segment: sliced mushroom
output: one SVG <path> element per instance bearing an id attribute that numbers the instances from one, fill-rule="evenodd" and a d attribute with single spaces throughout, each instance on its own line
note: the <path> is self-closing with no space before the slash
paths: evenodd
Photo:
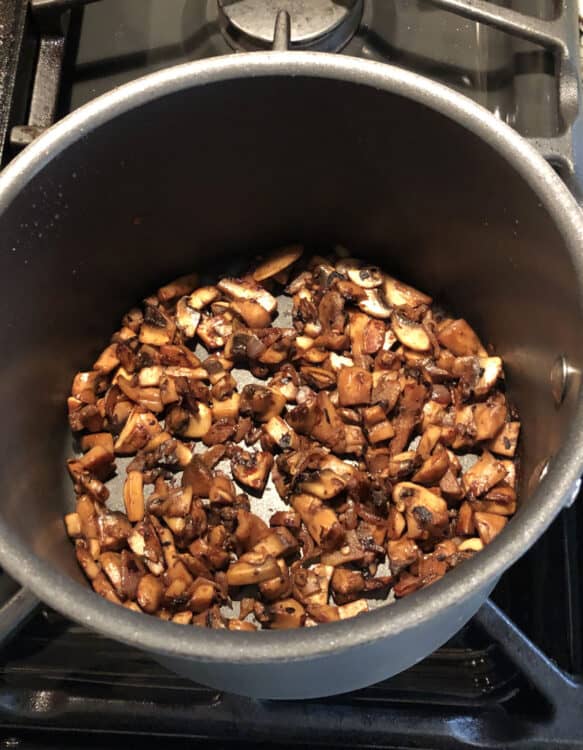
<path id="1" fill-rule="evenodd" d="M 222 279 L 217 285 L 219 289 L 232 299 L 241 301 L 248 300 L 252 300 L 257 302 L 270 314 L 274 313 L 277 307 L 277 301 L 269 292 L 249 277 L 244 279 Z"/>
<path id="2" fill-rule="evenodd" d="M 193 439 L 205 436 L 210 430 L 212 423 L 213 414 L 210 408 L 202 402 L 198 402 L 191 406 L 191 411 L 180 410 L 175 406 L 168 414 L 166 420 L 166 426 L 171 433 L 179 435 L 183 437 Z"/>
<path id="3" fill-rule="evenodd" d="M 157 295 L 159 300 L 163 303 L 167 303 L 173 300 L 188 294 L 195 288 L 198 280 L 198 274 L 189 274 L 177 278 L 159 289 Z"/>
<path id="4" fill-rule="evenodd" d="M 219 292 L 217 288 L 213 286 L 204 286 L 193 291 L 188 300 L 188 305 L 195 310 L 200 311 L 202 310 L 216 300 L 219 296 Z"/>
<path id="5" fill-rule="evenodd" d="M 120 363 L 117 354 L 117 344 L 111 344 L 105 348 L 93 365 L 93 369 L 102 373 L 106 374 L 111 372 L 118 367 Z"/>
<path id="6" fill-rule="evenodd" d="M 357 303 L 361 311 L 373 317 L 381 319 L 387 319 L 391 317 L 392 311 L 392 307 L 388 305 L 378 289 L 365 289 L 366 296 Z"/>
<path id="7" fill-rule="evenodd" d="M 211 410 L 213 420 L 225 419 L 235 419 L 239 416 L 240 402 L 240 396 L 238 393 L 234 393 L 230 396 L 221 400 L 213 399 Z"/>
<path id="8" fill-rule="evenodd" d="M 477 335 L 465 320 L 461 319 L 446 321 L 444 325 L 440 329 L 438 333 L 438 339 L 441 344 L 452 352 L 455 356 L 477 355 L 484 358 L 488 356 Z"/>
<path id="9" fill-rule="evenodd" d="M 304 249 L 302 245 L 297 244 L 280 248 L 269 255 L 267 259 L 260 264 L 253 272 L 253 278 L 257 281 L 261 281 L 275 276 L 290 266 L 300 258 Z"/>
<path id="10" fill-rule="evenodd" d="M 357 285 L 366 289 L 373 289 L 382 286 L 383 282 L 383 274 L 377 267 L 371 266 L 364 266 L 356 265 L 353 267 L 347 267 L 346 272 L 350 280 Z"/>
<path id="11" fill-rule="evenodd" d="M 395 435 L 395 431 L 391 423 L 386 419 L 373 425 L 368 430 L 368 441 L 374 445 L 391 439 Z"/>
<path id="12" fill-rule="evenodd" d="M 146 519 L 136 525 L 127 538 L 127 543 L 130 548 L 139 558 L 143 558 L 145 563 L 153 575 L 159 575 L 165 570 L 164 557 L 160 541 L 151 522 Z"/>
<path id="13" fill-rule="evenodd" d="M 477 538 L 471 538 L 463 541 L 459 544 L 458 549 L 461 552 L 469 552 L 473 553 L 483 550 L 484 544 L 481 539 Z"/>
<path id="14" fill-rule="evenodd" d="M 185 338 L 194 338 L 201 318 L 201 313 L 189 304 L 190 298 L 185 296 L 178 301 L 176 308 L 176 314 L 177 326 Z"/>
<path id="15" fill-rule="evenodd" d="M 399 341 L 405 346 L 417 352 L 428 352 L 431 348 L 431 341 L 429 336 L 423 325 L 406 317 L 402 313 L 395 311 L 391 317 L 391 323 L 392 329 Z"/>
<path id="16" fill-rule="evenodd" d="M 420 305 L 428 305 L 432 303 L 432 298 L 412 287 L 386 274 L 385 273 L 383 288 L 387 301 L 392 305 L 396 307 L 416 307 Z"/>
<path id="17" fill-rule="evenodd" d="M 410 538 L 405 537 L 395 540 L 389 540 L 387 547 L 388 556 L 391 570 L 393 574 L 397 574 L 407 568 L 419 559 L 420 551 L 415 541 Z"/>
<path id="18" fill-rule="evenodd" d="M 381 405 L 387 414 L 394 408 L 398 400 L 402 390 L 401 385 L 396 378 L 394 373 L 382 371 L 373 371 L 372 375 L 373 381 L 371 396 L 371 403 Z"/>
<path id="19" fill-rule="evenodd" d="M 141 609 L 146 612 L 152 614 L 158 610 L 161 604 L 163 593 L 163 586 L 161 580 L 153 574 L 146 574 L 139 581 L 137 589 L 137 601 Z"/>
<path id="20" fill-rule="evenodd" d="M 137 522 L 142 520 L 144 516 L 144 503 L 143 476 L 140 471 L 129 471 L 125 482 L 123 492 L 126 514 L 130 522 Z"/>

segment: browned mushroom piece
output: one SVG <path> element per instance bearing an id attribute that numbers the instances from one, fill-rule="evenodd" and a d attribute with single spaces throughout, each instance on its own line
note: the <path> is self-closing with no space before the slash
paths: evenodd
<path id="1" fill-rule="evenodd" d="M 227 571 L 227 581 L 230 586 L 242 586 L 259 583 L 267 580 L 279 577 L 280 571 L 277 561 L 274 557 L 258 552 L 249 552 L 230 565 Z"/>
<path id="2" fill-rule="evenodd" d="M 144 447 L 152 437 L 162 431 L 162 429 L 155 415 L 138 407 L 134 407 L 131 411 L 123 428 L 119 436 L 114 445 L 116 454 L 121 455 L 133 454 Z"/>
<path id="3" fill-rule="evenodd" d="M 445 321 L 438 333 L 438 339 L 441 344 L 452 352 L 455 356 L 477 355 L 481 357 L 488 357 L 487 353 L 480 341 L 477 335 L 465 320 L 458 319 Z"/>
<path id="4" fill-rule="evenodd" d="M 235 479 L 245 487 L 256 492 L 262 492 L 265 487 L 273 462 L 273 458 L 272 454 L 262 451 L 257 451 L 252 453 L 239 448 L 233 454 L 231 458 L 231 470 Z"/>
<path id="5" fill-rule="evenodd" d="M 295 553 L 298 548 L 298 542 L 291 532 L 286 527 L 276 527 L 266 533 L 257 541 L 253 547 L 254 552 L 270 555 L 274 557 L 285 557 Z"/>
<path id="6" fill-rule="evenodd" d="M 275 276 L 290 266 L 300 258 L 303 252 L 303 245 L 296 244 L 283 247 L 271 253 L 264 261 L 259 264 L 253 272 L 253 278 L 257 281 L 261 281 Z"/>
<path id="7" fill-rule="evenodd" d="M 282 558 L 277 561 L 280 572 L 279 576 L 262 582 L 258 586 L 262 599 L 267 602 L 271 602 L 280 599 L 289 597 L 292 592 L 292 587 L 289 569 L 286 563 Z"/>
<path id="8" fill-rule="evenodd" d="M 365 599 L 360 599 L 338 607 L 338 614 L 340 620 L 350 619 L 368 611 L 368 604 Z"/>
<path id="9" fill-rule="evenodd" d="M 241 392 L 240 407 L 241 414 L 245 416 L 247 415 L 260 422 L 269 422 L 270 419 L 279 415 L 284 407 L 286 402 L 285 396 L 281 393 L 268 387 L 251 384 L 245 386 Z"/>
<path id="10" fill-rule="evenodd" d="M 387 319 L 391 317 L 392 312 L 392 308 L 386 301 L 382 292 L 378 289 L 363 289 L 363 294 L 358 300 L 357 305 L 361 311 L 375 318 L 382 319 Z"/>
<path id="11" fill-rule="evenodd" d="M 265 608 L 260 612 L 256 612 L 256 615 L 262 624 L 271 629 L 295 629 L 303 626 L 306 618 L 306 613 L 304 608 L 299 602 L 292 598 L 288 598 L 276 602 Z"/>
<path id="12" fill-rule="evenodd" d="M 139 471 L 129 471 L 125 481 L 123 493 L 127 517 L 131 523 L 143 520 L 145 505 L 144 501 L 143 474 Z"/>
<path id="13" fill-rule="evenodd" d="M 446 501 L 426 488 L 411 482 L 401 482 L 394 487 L 393 494 L 393 499 L 398 510 L 405 511 L 407 524 L 407 536 L 412 539 L 426 539 L 444 534 L 449 521 L 448 509 Z"/>
<path id="14" fill-rule="evenodd" d="M 346 448 L 346 428 L 341 418 L 328 393 L 323 390 L 317 394 L 315 409 L 316 419 L 308 433 L 314 438 L 326 446 L 340 453 L 344 453 Z"/>
<path id="15" fill-rule="evenodd" d="M 479 497 L 485 493 L 506 477 L 506 470 L 503 464 L 495 459 L 489 451 L 484 451 L 480 459 L 467 471 L 463 474 L 462 479 L 464 487 L 467 493 L 475 497 Z"/>
<path id="16" fill-rule="evenodd" d="M 207 349 L 212 350 L 224 347 L 227 339 L 232 333 L 232 321 L 227 313 L 220 314 L 202 317 L 196 328 L 196 334 L 201 340 Z"/>
<path id="17" fill-rule="evenodd" d="M 296 451 L 299 447 L 299 440 L 298 436 L 293 429 L 289 426 L 285 420 L 277 416 L 273 416 L 267 423 L 263 424 L 263 430 L 269 437 L 274 445 L 283 450 L 291 449 Z"/>
<path id="18" fill-rule="evenodd" d="M 235 502 L 236 496 L 236 491 L 232 480 L 226 475 L 220 472 L 216 472 L 210 484 L 208 495 L 211 505 L 230 505 Z"/>
<path id="19" fill-rule="evenodd" d="M 296 566 L 292 574 L 292 594 L 295 599 L 305 606 L 314 605 L 326 605 L 328 601 L 330 581 L 334 572 L 334 567 L 325 565 L 319 564 L 310 569 L 300 566 Z"/>
<path id="20" fill-rule="evenodd" d="M 491 440 L 497 435 L 504 425 L 507 415 L 507 409 L 505 397 L 501 393 L 488 398 L 485 402 L 474 405 L 474 420 L 476 428 L 475 436 L 477 441 Z"/>
<path id="21" fill-rule="evenodd" d="M 244 620 L 234 618 L 229 620 L 228 625 L 228 629 L 232 631 L 256 631 L 257 627 L 252 623 Z"/>
<path id="22" fill-rule="evenodd" d="M 412 477 L 412 481 L 418 483 L 426 485 L 434 486 L 439 483 L 446 473 L 449 467 L 449 455 L 447 451 L 443 446 L 437 445 L 433 453 L 427 457 L 421 466 Z"/>
<path id="23" fill-rule="evenodd" d="M 119 550 L 123 548 L 131 533 L 132 528 L 126 516 L 119 512 L 109 511 L 99 514 L 97 518 L 98 536 L 100 547 L 102 551 Z"/>
<path id="24" fill-rule="evenodd" d="M 339 402 L 343 406 L 365 405 L 370 404 L 373 381 L 371 373 L 359 367 L 347 367 L 340 370 L 338 377 L 338 384 Z"/>
<path id="25" fill-rule="evenodd" d="M 194 455 L 191 461 L 184 471 L 182 477 L 182 485 L 190 487 L 194 496 L 204 498 L 208 497 L 212 480 L 212 472 L 201 456 Z"/>
<path id="26" fill-rule="evenodd" d="M 474 516 L 475 525 L 481 541 L 485 545 L 489 544 L 502 530 L 506 526 L 508 519 L 504 516 L 492 513 L 476 512 Z"/>
<path id="27" fill-rule="evenodd" d="M 314 496 L 306 494 L 296 494 L 291 499 L 291 505 L 300 515 L 314 541 L 325 550 L 334 550 L 341 546 L 344 540 L 345 532 L 338 520 L 336 513 L 330 508 L 324 505 L 320 499 Z"/>
<path id="28" fill-rule="evenodd" d="M 520 422 L 507 422 L 502 427 L 489 444 L 489 449 L 495 454 L 511 458 L 515 456 L 520 429 Z"/>
<path id="29" fill-rule="evenodd" d="M 165 304 L 190 293 L 196 286 L 198 279 L 198 275 L 194 273 L 182 276 L 181 276 L 168 283 L 160 288 L 157 293 L 157 296 L 160 301 Z"/>
<path id="30" fill-rule="evenodd" d="M 127 537 L 127 543 L 130 548 L 139 559 L 143 559 L 150 572 L 155 575 L 160 575 L 165 569 L 163 550 L 155 529 L 150 520 L 146 519 L 136 525 Z"/>
<path id="31" fill-rule="evenodd" d="M 333 471 L 329 469 L 321 469 L 313 472 L 313 474 L 299 483 L 299 487 L 302 492 L 313 495 L 323 500 L 328 500 L 335 497 L 346 488 L 347 482 L 344 478 L 338 475 Z"/>
<path id="32" fill-rule="evenodd" d="M 417 352 L 428 352 L 431 348 L 431 340 L 426 330 L 422 324 L 405 316 L 401 312 L 394 311 L 391 317 L 391 323 L 392 329 L 399 341 L 405 346 Z"/>

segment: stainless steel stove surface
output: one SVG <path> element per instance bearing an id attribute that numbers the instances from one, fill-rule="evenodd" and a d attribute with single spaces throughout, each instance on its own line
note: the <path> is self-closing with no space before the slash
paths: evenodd
<path id="1" fill-rule="evenodd" d="M 416 666 L 386 682 L 351 695 L 308 702 L 260 702 L 217 693 L 174 676 L 139 652 L 102 638 L 44 609 L 0 653 L 0 747 L 40 748 L 123 747 L 138 740 L 141 747 L 255 747 L 328 746 L 400 748 L 583 748 L 583 544 L 583 511 L 581 498 L 564 511 L 541 541 L 503 577 L 492 599 L 450 643 Z M 0 141 L 3 163 L 57 118 L 115 86 L 165 66 L 239 50 L 270 47 L 279 15 L 289 48 L 319 49 L 400 65 L 447 84 L 479 102 L 537 144 L 572 187 L 576 187 L 578 115 L 578 71 L 577 0 L 215 0 L 0 0 Z"/>

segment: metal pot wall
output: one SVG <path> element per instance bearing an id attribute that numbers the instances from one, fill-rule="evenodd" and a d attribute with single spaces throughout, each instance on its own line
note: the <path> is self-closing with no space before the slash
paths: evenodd
<path id="1" fill-rule="evenodd" d="M 26 150 L 0 177 L 0 297 L 3 351 L 0 395 L 3 502 L 0 507 L 0 561 L 12 575 L 58 611 L 103 633 L 149 651 L 181 673 L 223 689 L 261 697 L 307 697 L 347 691 L 386 677 L 421 659 L 450 636 L 475 612 L 503 571 L 541 535 L 571 494 L 582 467 L 580 370 L 583 365 L 582 314 L 583 270 L 583 222 L 577 205 L 550 167 L 517 135 L 478 106 L 438 85 L 391 67 L 338 56 L 274 52 L 219 58 L 164 71 L 109 93 L 69 116 Z M 234 259 L 295 239 L 317 243 L 341 243 L 423 289 L 473 323 L 486 343 L 492 344 L 507 362 L 509 391 L 522 416 L 522 504 L 515 518 L 487 549 L 432 586 L 396 603 L 352 620 L 300 631 L 247 633 L 208 631 L 163 622 L 114 606 L 94 594 L 83 581 L 61 521 L 73 499 L 62 461 L 70 446 L 64 403 L 73 373 L 91 361 L 125 310 L 162 282 L 189 270 L 221 274 Z M 559 356 L 565 356 L 569 368 L 555 367 L 555 400 L 550 375 Z M 539 483 L 540 468 L 552 456 L 545 478 Z"/>

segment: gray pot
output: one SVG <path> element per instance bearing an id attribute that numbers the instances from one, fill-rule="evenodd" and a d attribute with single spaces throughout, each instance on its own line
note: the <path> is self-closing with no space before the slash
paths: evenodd
<path id="1" fill-rule="evenodd" d="M 192 679 L 227 690 L 260 697 L 310 697 L 347 691 L 380 680 L 413 664 L 449 638 L 480 606 L 503 571 L 541 535 L 570 496 L 582 467 L 580 374 L 582 366 L 583 223 L 578 206 L 551 168 L 516 134 L 478 106 L 438 84 L 392 67 L 339 56 L 273 52 L 206 60 L 160 72 L 113 91 L 70 115 L 27 149 L 0 176 L 0 298 L 4 355 L 0 391 L 3 502 L 0 507 L 0 561 L 12 575 L 61 613 L 105 634 L 143 649 Z M 484 340 L 506 358 L 509 390 L 522 416 L 522 504 L 515 518 L 486 550 L 432 586 L 401 601 L 352 620 L 300 631 L 248 633 L 209 631 L 167 623 L 111 605 L 90 591 L 79 572 L 61 520 L 73 500 L 62 462 L 71 445 L 63 405 L 74 371 L 90 362 L 127 308 L 166 279 L 193 269 L 221 273 L 233 259 L 298 238 L 315 244 L 341 242 L 429 292 L 475 325 Z M 556 366 L 553 389 L 550 372 L 560 356 L 569 367 Z M 550 458 L 548 472 L 539 483 L 540 471 Z"/>

